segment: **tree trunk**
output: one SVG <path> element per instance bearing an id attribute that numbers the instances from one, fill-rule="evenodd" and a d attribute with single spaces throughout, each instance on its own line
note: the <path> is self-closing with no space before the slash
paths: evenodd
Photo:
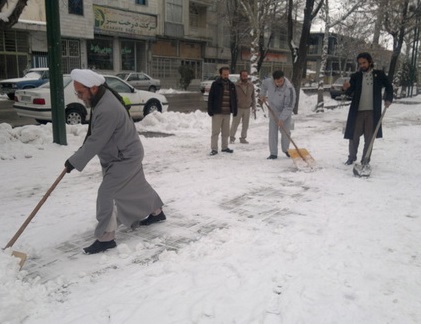
<path id="1" fill-rule="evenodd" d="M 18 20 L 22 12 L 26 6 L 28 0 L 18 0 L 15 7 L 12 11 L 8 17 L 8 21 L 3 21 L 5 20 L 0 19 L 0 30 L 5 30 L 9 29 L 18 22 Z M 8 1 L 2 0 L 0 2 L 0 12 L 6 11 L 6 6 L 7 2 Z"/>
<path id="2" fill-rule="evenodd" d="M 396 70 L 396 68 L 401 51 L 404 40 L 405 33 L 406 27 L 406 20 L 407 20 L 409 0 L 405 0 L 404 4 L 402 8 L 402 18 L 398 33 L 394 35 L 392 35 L 393 37 L 393 51 L 390 63 L 389 68 L 388 78 L 390 82 L 393 82 L 394 75 Z"/>
<path id="3" fill-rule="evenodd" d="M 304 17 L 301 34 L 300 40 L 298 48 L 295 46 L 293 39 L 293 16 L 292 14 L 293 0 L 289 0 L 288 11 L 288 37 L 290 49 L 293 62 L 293 71 L 292 80 L 291 80 L 296 91 L 296 98 L 297 98 L 295 106 L 293 110 L 294 114 L 298 114 L 299 96 L 301 87 L 301 83 L 303 75 L 303 68 L 306 63 L 307 51 L 307 43 L 310 33 L 311 25 L 315 14 L 312 13 L 314 5 L 315 0 L 306 0 L 306 3 L 304 11 Z"/>

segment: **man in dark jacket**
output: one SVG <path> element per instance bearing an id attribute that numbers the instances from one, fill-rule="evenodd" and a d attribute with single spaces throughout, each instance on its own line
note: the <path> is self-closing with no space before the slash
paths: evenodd
<path id="1" fill-rule="evenodd" d="M 348 159 L 344 164 L 350 165 L 357 160 L 357 155 L 360 137 L 364 134 L 364 147 L 362 161 L 366 156 L 369 144 L 382 113 L 382 88 L 385 87 L 384 102 L 385 108 L 389 107 L 393 99 L 393 87 L 383 71 L 373 69 L 374 65 L 373 60 L 370 54 L 364 52 L 357 55 L 357 60 L 359 67 L 359 71 L 351 75 L 350 82 L 345 82 L 343 88 L 348 96 L 353 96 L 347 120 L 344 139 L 349 139 L 349 154 Z M 380 126 L 377 136 L 378 138 L 382 137 L 382 130 Z M 367 156 L 368 163 L 371 156 Z"/>
<path id="2" fill-rule="evenodd" d="M 229 80 L 229 67 L 222 67 L 219 69 L 220 77 L 212 83 L 209 94 L 208 105 L 208 113 L 212 118 L 211 152 L 210 155 L 214 155 L 218 154 L 218 140 L 220 132 L 221 134 L 221 151 L 227 153 L 233 153 L 232 149 L 228 148 L 228 141 L 230 130 L 230 118 L 231 112 L 235 117 L 237 114 L 237 104 L 236 89 L 234 83 Z"/>

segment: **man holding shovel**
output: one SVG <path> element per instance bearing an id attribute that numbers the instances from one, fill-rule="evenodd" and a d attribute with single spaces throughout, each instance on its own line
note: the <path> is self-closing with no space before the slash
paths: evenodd
<path id="1" fill-rule="evenodd" d="M 76 95 L 84 102 L 87 107 L 91 107 L 91 117 L 87 136 L 82 146 L 64 163 L 68 173 L 75 169 L 82 171 L 89 161 L 97 155 L 102 166 L 103 180 L 98 190 L 96 216 L 98 223 L 94 232 L 96 239 L 94 243 L 83 249 L 86 254 L 94 254 L 117 246 L 114 237 L 118 224 L 123 224 L 129 227 L 136 227 L 140 225 L 147 225 L 167 219 L 162 210 L 163 203 L 158 195 L 146 180 L 144 175 L 142 163 L 144 151 L 134 124 L 126 110 L 123 100 L 118 94 L 108 88 L 104 77 L 90 70 L 75 69 L 71 73 Z"/>
<path id="2" fill-rule="evenodd" d="M 373 69 L 374 65 L 373 59 L 369 53 L 364 52 L 357 55 L 357 62 L 359 67 L 359 71 L 351 75 L 350 82 L 346 81 L 343 85 L 343 89 L 348 96 L 352 96 L 352 99 L 346 125 L 344 138 L 349 140 L 349 153 L 348 160 L 344 163 L 351 166 L 357 159 L 358 148 L 361 135 L 364 135 L 364 147 L 361 161 L 368 164 L 370 160 L 370 156 L 366 156 L 366 154 L 370 155 L 371 152 L 367 152 L 377 124 L 382 114 L 382 88 L 385 87 L 384 100 L 385 109 L 389 107 L 393 99 L 393 89 L 392 85 L 383 71 L 379 70 Z M 382 138 L 381 124 L 375 137 Z"/>
<path id="3" fill-rule="evenodd" d="M 292 84 L 284 75 L 283 71 L 278 70 L 273 72 L 272 78 L 265 79 L 262 83 L 260 95 L 260 100 L 265 103 L 268 101 L 270 106 L 274 111 L 274 117 L 270 113 L 269 126 L 269 146 L 270 154 L 267 159 L 277 159 L 278 155 L 278 132 L 281 131 L 281 148 L 283 153 L 288 157 L 290 157 L 288 151 L 290 143 L 289 134 L 290 136 L 291 118 L 292 112 L 295 105 L 296 97 L 296 93 Z"/>

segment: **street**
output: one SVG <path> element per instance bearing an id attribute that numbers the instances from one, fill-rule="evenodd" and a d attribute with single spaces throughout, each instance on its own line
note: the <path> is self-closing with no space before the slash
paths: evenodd
<path id="1" fill-rule="evenodd" d="M 184 93 L 164 94 L 168 100 L 169 104 L 169 111 L 175 111 L 184 113 L 188 113 L 197 110 L 206 111 L 206 102 L 203 101 L 202 94 L 199 92 L 187 92 L 189 93 Z M 6 96 L 0 98 L 0 123 L 7 123 L 14 127 L 26 125 L 36 125 L 38 124 L 35 119 L 23 117 L 19 117 L 12 107 L 14 102 L 13 100 L 8 100 Z"/>

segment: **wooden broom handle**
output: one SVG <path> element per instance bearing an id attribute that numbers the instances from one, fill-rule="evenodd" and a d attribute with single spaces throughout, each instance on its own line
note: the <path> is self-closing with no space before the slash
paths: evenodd
<path id="1" fill-rule="evenodd" d="M 67 172 L 67 168 L 64 168 L 64 169 L 56 180 L 48 190 L 46 193 L 31 213 L 12 238 L 7 244 L 4 248 L 5 249 L 12 246 L 17 240 L 31 221 L 52 192 Z"/>
<path id="2" fill-rule="evenodd" d="M 283 126 L 280 126 L 283 131 L 287 136 L 296 149 L 298 154 L 303 160 L 307 162 L 297 146 Z M 273 110 L 269 105 L 269 104 L 265 102 L 265 103 L 273 117 L 276 123 L 277 122 L 280 120 L 278 119 Z"/>

